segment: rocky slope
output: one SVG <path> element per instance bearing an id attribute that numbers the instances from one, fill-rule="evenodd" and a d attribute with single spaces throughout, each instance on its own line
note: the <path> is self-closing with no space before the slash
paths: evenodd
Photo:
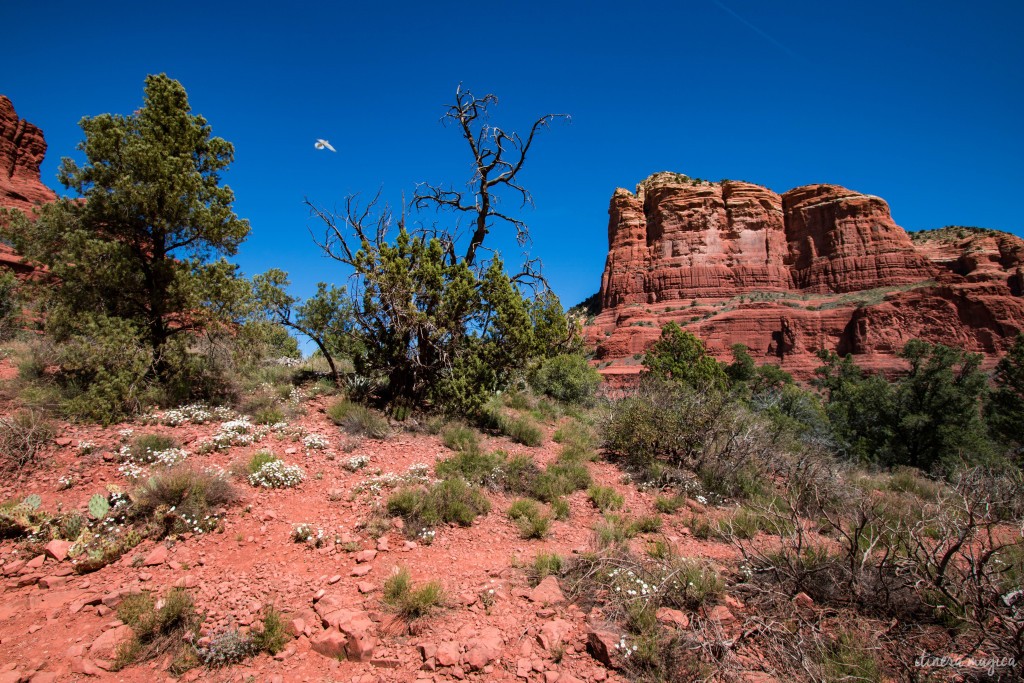
<path id="1" fill-rule="evenodd" d="M 673 173 L 657 173 L 639 184 L 635 193 L 617 188 L 609 209 L 609 252 L 599 294 L 601 311 L 586 329 L 606 377 L 633 374 L 640 368 L 636 356 L 658 337 L 661 325 L 674 320 L 701 337 L 716 356 L 726 359 L 733 344 L 744 343 L 761 362 L 775 362 L 804 380 L 810 378 L 818 363 L 815 353 L 819 348 L 854 354 L 861 366 L 891 372 L 902 367 L 895 353 L 911 338 L 951 344 L 985 354 L 990 365 L 1024 326 L 1024 240 L 996 231 L 956 228 L 909 235 L 893 222 L 886 201 L 833 185 L 809 185 L 778 195 L 764 187 L 740 181 L 704 182 Z"/>
<path id="2" fill-rule="evenodd" d="M 9 98 L 0 94 L 0 208 L 12 208 L 28 211 L 37 204 L 53 201 L 56 197 L 55 193 L 40 180 L 40 169 L 47 147 L 42 131 L 36 126 L 18 117 Z M 0 243 L 0 269 L 9 269 L 21 274 L 32 273 L 32 268 L 23 264 L 19 256 L 8 246 Z"/>
<path id="3" fill-rule="evenodd" d="M 398 518 L 374 532 L 365 527 L 400 482 L 418 467 L 431 472 L 436 459 L 452 456 L 439 437 L 397 429 L 385 440 L 359 440 L 344 434 L 325 416 L 325 397 L 299 400 L 300 414 L 289 423 L 289 435 L 265 435 L 259 442 L 202 453 L 199 444 L 218 430 L 215 423 L 170 426 L 145 420 L 106 427 L 62 424 L 56 438 L 45 446 L 36 466 L 0 477 L 0 501 L 38 496 L 46 513 L 77 510 L 83 515 L 93 493 L 134 487 L 120 461 L 125 429 L 173 437 L 182 443 L 191 466 L 240 472 L 255 451 L 270 449 L 306 470 L 306 479 L 295 488 L 266 489 L 249 485 L 243 475 L 231 478 L 241 499 L 223 512 L 216 531 L 179 534 L 158 543 L 145 541 L 116 562 L 90 573 L 77 573 L 70 542 L 0 538 L 0 682 L 100 681 L 172 681 L 169 656 L 111 672 L 117 648 L 131 633 L 117 618 L 116 607 L 126 596 L 147 590 L 161 597 L 174 586 L 187 588 L 204 617 L 203 638 L 235 628 L 249 628 L 268 602 L 284 613 L 291 639 L 277 656 L 261 655 L 227 668 L 195 668 L 180 681 L 349 681 L 365 683 L 466 680 L 538 683 L 625 682 L 612 665 L 614 654 L 588 654 L 589 639 L 612 637 L 596 627 L 601 613 L 568 602 L 553 577 L 533 587 L 526 569 L 538 553 L 557 553 L 567 558 L 592 548 L 592 527 L 602 518 L 582 490 L 568 497 L 570 520 L 554 522 L 546 540 L 525 540 L 506 513 L 514 497 L 491 492 L 492 511 L 467 527 L 443 525 L 411 539 Z M 397 567 L 408 567 L 416 583 L 439 579 L 446 595 L 444 608 L 411 623 L 398 618 L 382 601 L 382 585 Z M 723 566 L 736 559 L 737 551 L 725 544 L 691 537 L 683 511 L 665 518 L 663 532 L 679 553 Z M 596 483 L 616 488 L 624 497 L 623 513 L 653 515 L 655 492 L 621 484 L 622 472 L 607 462 L 586 464 Z M 558 445 L 550 439 L 557 424 L 550 424 L 542 446 L 531 448 L 489 436 L 484 447 L 532 457 L 542 466 L 555 460 Z M 731 599 L 712 607 L 724 633 L 739 635 L 743 605 Z M 17 373 L 9 359 L 0 359 L 0 412 L 15 409 L 4 397 Z M 292 534 L 300 523 L 322 531 L 327 543 L 296 542 Z M 318 447 L 308 447 L 299 433 L 320 435 Z M 639 553 L 653 535 L 634 540 Z M 365 457 L 361 470 L 344 464 Z"/>

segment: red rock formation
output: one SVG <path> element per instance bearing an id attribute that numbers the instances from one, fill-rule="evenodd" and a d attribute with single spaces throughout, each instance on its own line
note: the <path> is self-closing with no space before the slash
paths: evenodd
<path id="1" fill-rule="evenodd" d="M 789 252 L 787 259 L 796 288 L 813 292 L 849 292 L 914 283 L 934 276 L 935 270 L 925 258 L 916 253 L 907 233 L 893 222 L 887 203 L 880 198 L 860 194 L 834 185 L 811 185 L 794 189 L 784 194 L 782 199 Z"/>
<path id="2" fill-rule="evenodd" d="M 28 211 L 33 205 L 53 201 L 56 197 L 55 193 L 41 182 L 40 169 L 47 147 L 42 131 L 34 125 L 18 118 L 11 102 L 6 96 L 0 95 L 0 207 L 17 208 Z"/>
<path id="3" fill-rule="evenodd" d="M 617 189 L 610 208 L 609 237 L 610 250 L 602 285 L 602 306 L 606 307 L 708 296 L 727 296 L 734 292 L 747 289 L 790 289 L 790 275 L 783 261 L 787 252 L 780 197 L 767 189 L 747 183 L 730 181 L 723 184 L 693 183 L 683 175 L 663 173 L 653 176 L 639 186 L 635 196 L 625 190 Z"/>
<path id="4" fill-rule="evenodd" d="M 40 181 L 40 169 L 47 147 L 42 131 L 32 124 L 18 118 L 11 102 L 6 96 L 0 95 L 0 208 L 13 208 L 28 212 L 35 205 L 52 201 L 56 198 L 55 193 Z M 20 276 L 30 276 L 35 268 L 24 263 L 19 255 L 7 245 L 0 244 L 0 270 L 12 270 Z"/>
<path id="5" fill-rule="evenodd" d="M 819 348 L 855 354 L 859 363 L 870 369 L 896 373 L 903 365 L 895 355 L 910 338 L 949 343 L 986 355 L 990 366 L 1024 327 L 1024 241 L 1007 233 L 952 228 L 910 236 L 893 222 L 885 201 L 832 185 L 810 185 L 779 195 L 756 185 L 733 181 L 716 183 L 695 182 L 680 174 L 659 173 L 640 183 L 635 194 L 618 188 L 609 208 L 609 252 L 599 298 L 603 309 L 586 331 L 608 378 L 634 375 L 640 368 L 637 357 L 659 336 L 661 324 L 674 320 L 702 338 L 714 355 L 727 360 L 732 344 L 744 343 L 760 361 L 777 363 L 801 379 L 812 378 Z"/>

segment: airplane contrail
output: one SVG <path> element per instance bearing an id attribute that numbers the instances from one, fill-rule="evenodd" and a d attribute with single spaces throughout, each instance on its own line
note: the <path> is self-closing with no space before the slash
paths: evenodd
<path id="1" fill-rule="evenodd" d="M 718 0 L 711 0 L 715 5 L 732 16 L 737 20 L 762 37 L 775 45 L 793 57 L 800 57 L 794 51 L 728 7 Z"/>

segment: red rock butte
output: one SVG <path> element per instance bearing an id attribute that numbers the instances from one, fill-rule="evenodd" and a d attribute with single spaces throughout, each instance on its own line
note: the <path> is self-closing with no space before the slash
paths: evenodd
<path id="1" fill-rule="evenodd" d="M 661 325 L 673 320 L 705 341 L 711 354 L 728 361 L 732 344 L 743 343 L 759 363 L 776 363 L 802 380 L 813 378 L 819 348 L 852 355 L 863 368 L 896 373 L 904 366 L 896 354 L 911 339 L 940 342 L 984 354 L 989 368 L 1024 328 L 1024 240 L 999 231 L 957 227 L 909 234 L 893 222 L 887 202 L 834 185 L 808 185 L 779 195 L 764 187 L 741 181 L 708 182 L 662 171 L 639 183 L 635 193 L 619 188 L 613 194 L 609 210 L 609 251 L 598 297 L 600 312 L 586 325 L 587 340 L 595 346 L 600 371 L 610 380 L 623 380 L 640 371 L 638 356 L 659 337 Z"/>
<path id="2" fill-rule="evenodd" d="M 9 98 L 0 94 L 0 208 L 13 208 L 28 212 L 36 205 L 52 201 L 56 198 L 55 193 L 40 181 L 40 169 L 47 147 L 42 131 L 34 125 L 18 117 Z M 21 276 L 33 273 L 33 267 L 23 263 L 21 258 L 7 245 L 0 243 L 0 269 L 11 269 Z"/>

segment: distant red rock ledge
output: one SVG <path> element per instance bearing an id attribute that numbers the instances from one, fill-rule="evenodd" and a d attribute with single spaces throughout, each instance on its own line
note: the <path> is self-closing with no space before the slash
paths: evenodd
<path id="1" fill-rule="evenodd" d="M 28 212 L 36 205 L 56 200 L 56 194 L 40 180 L 40 169 L 47 147 L 42 131 L 37 126 L 18 118 L 11 101 L 6 96 L 0 95 L 0 208 L 13 208 Z M 0 243 L 0 269 L 9 269 L 22 276 L 31 274 L 34 269 L 28 265 L 7 245 Z"/>
<path id="2" fill-rule="evenodd" d="M 759 362 L 774 362 L 803 380 L 810 379 L 819 363 L 815 352 L 821 348 L 854 355 L 860 366 L 893 373 L 903 368 L 895 354 L 910 338 L 951 344 L 985 355 L 990 367 L 1024 327 L 1024 241 L 1010 234 L 973 228 L 949 228 L 910 235 L 893 222 L 886 201 L 833 185 L 808 185 L 779 195 L 764 187 L 740 181 L 706 182 L 667 172 L 653 175 L 639 184 L 635 193 L 617 188 L 609 207 L 609 251 L 599 293 L 600 313 L 587 325 L 586 336 L 595 347 L 600 370 L 611 380 L 639 372 L 638 356 L 659 336 L 661 325 L 673 320 L 703 339 L 714 356 L 727 361 L 732 344 L 744 343 Z"/>

